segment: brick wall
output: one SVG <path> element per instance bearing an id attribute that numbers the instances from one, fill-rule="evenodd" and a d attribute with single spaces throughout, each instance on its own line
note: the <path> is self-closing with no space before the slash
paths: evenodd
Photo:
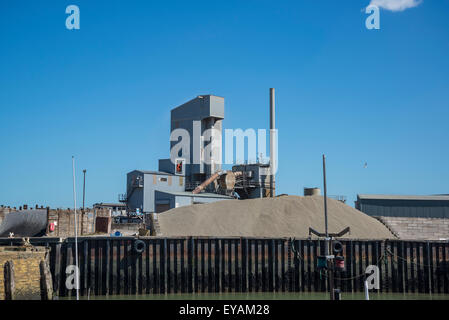
<path id="1" fill-rule="evenodd" d="M 55 227 L 54 231 L 50 231 L 48 227 L 48 236 L 55 237 L 67 237 L 75 235 L 75 218 L 74 211 L 70 209 L 65 210 L 61 209 L 51 209 L 49 212 L 48 224 L 54 223 Z M 110 216 L 110 211 L 106 209 L 87 209 L 83 212 L 82 210 L 77 211 L 77 219 L 78 235 L 87 235 L 95 233 L 95 225 L 96 217 L 105 217 Z"/>
<path id="2" fill-rule="evenodd" d="M 0 287 L 0 300 L 4 300 L 4 266 L 6 261 L 13 260 L 15 277 L 15 299 L 20 300 L 40 300 L 40 271 L 39 266 L 40 262 L 46 259 L 48 250 L 44 247 L 0 247 L 0 264 L 1 268 Z"/>
<path id="3" fill-rule="evenodd" d="M 384 216 L 380 217 L 375 217 L 385 225 L 397 236 L 401 239 L 432 240 L 449 239 L 449 219 L 437 218 L 422 218 L 400 217 L 387 217 Z"/>
<path id="4" fill-rule="evenodd" d="M 15 209 L 7 207 L 1 206 L 0 209 L 0 224 L 1 224 L 3 220 L 6 215 L 13 211 L 17 211 Z"/>

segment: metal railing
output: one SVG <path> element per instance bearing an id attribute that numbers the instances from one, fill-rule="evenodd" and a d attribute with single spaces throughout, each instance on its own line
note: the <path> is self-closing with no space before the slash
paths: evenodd
<path id="1" fill-rule="evenodd" d="M 347 197 L 342 195 L 328 195 L 328 199 L 329 198 L 345 203 L 346 203 L 347 199 Z"/>

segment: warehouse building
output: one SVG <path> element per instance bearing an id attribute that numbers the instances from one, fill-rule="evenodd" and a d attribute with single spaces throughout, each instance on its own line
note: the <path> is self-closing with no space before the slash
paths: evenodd
<path id="1" fill-rule="evenodd" d="M 156 171 L 135 170 L 127 174 L 127 195 L 126 200 L 128 211 L 136 214 L 145 213 L 162 212 L 160 207 L 157 211 L 156 209 L 156 196 L 155 191 L 168 191 L 177 192 L 184 191 L 184 176 L 172 174 L 171 173 Z"/>
<path id="2" fill-rule="evenodd" d="M 449 195 L 418 196 L 386 195 L 373 195 L 362 194 L 358 195 L 355 208 L 369 215 L 374 216 L 408 217 L 435 218 L 449 218 Z"/>
<path id="3" fill-rule="evenodd" d="M 427 196 L 405 195 L 377 195 L 359 194 L 355 203 L 355 208 L 363 212 L 368 215 L 375 217 L 385 224 L 394 234 L 403 239 L 419 239 L 432 240 L 449 239 L 449 195 L 431 195 Z"/>

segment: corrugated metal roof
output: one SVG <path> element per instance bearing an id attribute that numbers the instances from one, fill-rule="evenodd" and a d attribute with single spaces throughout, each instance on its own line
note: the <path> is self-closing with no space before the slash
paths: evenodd
<path id="1" fill-rule="evenodd" d="M 174 195 L 177 196 L 199 197 L 214 198 L 233 199 L 235 198 L 229 196 L 212 193 L 205 193 L 193 194 L 192 192 L 188 192 L 178 191 L 179 192 L 162 191 L 156 190 L 156 192 L 157 192 Z"/>
<path id="2" fill-rule="evenodd" d="M 143 173 L 144 174 L 148 174 L 165 175 L 174 176 L 174 174 L 165 172 L 157 171 L 140 170 L 134 170 L 134 171 Z"/>
<path id="3" fill-rule="evenodd" d="M 126 204 L 122 203 L 96 203 L 92 206 L 95 207 L 126 207 Z"/>
<path id="4" fill-rule="evenodd" d="M 371 194 L 360 194 L 356 196 L 360 199 L 384 200 L 444 200 L 449 201 L 449 195 L 416 195 L 393 195 Z"/>

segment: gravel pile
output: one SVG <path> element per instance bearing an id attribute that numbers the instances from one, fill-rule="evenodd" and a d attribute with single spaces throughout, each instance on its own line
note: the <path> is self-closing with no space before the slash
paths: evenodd
<path id="1" fill-rule="evenodd" d="M 172 209 L 159 215 L 160 236 L 208 236 L 225 237 L 229 236 L 256 237 L 292 237 L 301 238 L 308 237 L 309 226 L 324 234 L 324 205 L 322 196 L 283 196 L 275 198 L 267 198 L 244 200 L 226 200 L 208 204 L 199 204 Z M 390 239 L 395 237 L 381 222 L 337 200 L 328 199 L 328 224 L 330 233 L 336 233 L 348 226 L 352 229 L 344 238 L 372 239 Z"/>

